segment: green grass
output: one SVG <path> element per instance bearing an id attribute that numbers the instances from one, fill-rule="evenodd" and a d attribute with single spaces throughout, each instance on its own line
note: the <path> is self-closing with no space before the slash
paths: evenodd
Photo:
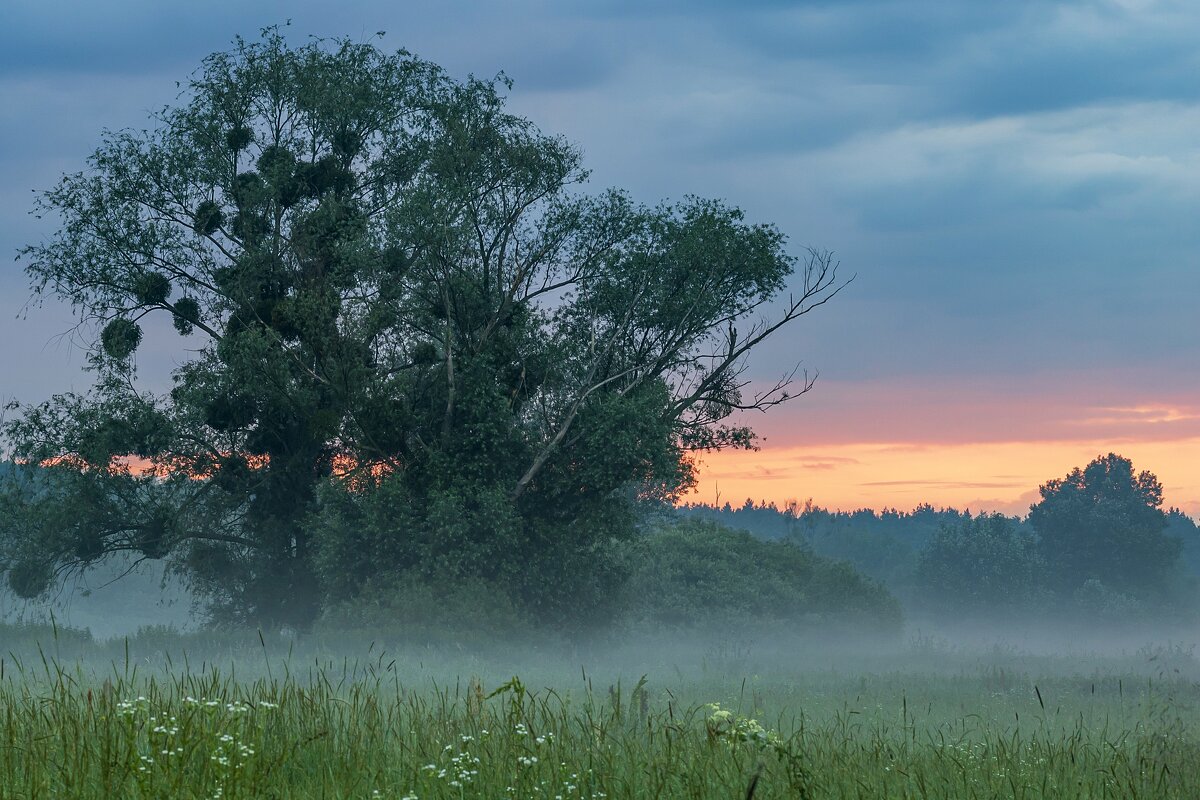
<path id="1" fill-rule="evenodd" d="M 0 798 L 619 798 L 682 797 L 755 798 L 1200 798 L 1199 671 L 1190 651 L 1171 647 L 1091 659 L 1026 656 L 1011 650 L 974 655 L 922 643 L 874 655 L 843 654 L 836 669 L 821 648 L 793 643 L 770 652 L 750 645 L 697 645 L 695 649 L 605 649 L 556 657 L 526 645 L 516 655 L 494 647 L 484 658 L 465 648 L 364 648 L 357 659 L 334 656 L 327 642 L 294 649 L 250 634 L 225 638 L 228 649 L 214 656 L 217 639 L 179 638 L 174 655 L 157 655 L 137 647 L 164 639 L 161 633 L 127 642 L 96 643 L 64 657 L 62 636 L 5 656 L 0 671 Z M 522 671 L 525 681 L 500 676 L 511 665 Z M 204 645 L 209 661 L 184 654 Z"/>

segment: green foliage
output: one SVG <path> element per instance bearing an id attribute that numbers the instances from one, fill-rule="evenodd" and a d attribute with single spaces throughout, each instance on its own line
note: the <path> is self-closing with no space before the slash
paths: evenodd
<path id="1" fill-rule="evenodd" d="M 519 513 L 511 502 L 506 484 L 497 484 L 489 492 L 483 484 L 441 487 L 407 486 L 403 475 L 392 475 L 371 491 L 350 494 L 332 484 L 323 490 L 321 513 L 314 518 L 315 568 L 330 599 L 343 608 L 355 608 L 359 599 L 369 607 L 379 606 L 381 593 L 392 593 L 397 608 L 407 602 L 395 587 L 428 585 L 444 593 L 456 591 L 455 586 L 488 585 L 496 596 L 520 609 L 524 625 L 536 620 L 573 631 L 611 621 L 620 610 L 615 589 L 625 576 L 610 540 L 630 535 L 633 525 L 632 511 L 613 501 L 602 503 L 577 522 Z"/>
<path id="2" fill-rule="evenodd" d="M 174 303 L 173 308 L 174 314 L 172 322 L 177 331 L 182 335 L 189 335 L 194 331 L 195 325 L 199 320 L 201 311 L 198 302 L 192 297 L 183 297 Z"/>
<path id="3" fill-rule="evenodd" d="M 734 410 L 765 408 L 787 397 L 786 380 L 769 392 L 743 398 L 745 358 L 763 339 L 837 294 L 836 263 L 815 252 L 803 265 L 803 289 L 773 322 L 756 319 L 798 265 L 775 226 L 749 223 L 738 209 L 700 198 L 646 208 L 618 191 L 578 192 L 586 175 L 577 149 L 505 110 L 504 81 L 454 80 L 432 63 L 351 40 L 316 40 L 293 49 L 276 29 L 207 58 L 154 131 L 108 133 L 84 172 L 68 176 L 41 197 L 39 210 L 63 221 L 50 240 L 23 250 L 35 290 L 71 302 L 86 321 L 106 322 L 96 349 L 97 388 L 87 397 L 64 396 L 13 419 L 4 432 L 17 458 L 58 465 L 52 499 L 68 510 L 65 533 L 37 525 L 36 545 L 16 536 L 23 523 L 0 521 L 0 559 L 32 549 L 57 572 L 71 570 L 100 550 L 124 549 L 169 561 L 227 619 L 302 626 L 318 615 L 324 597 L 343 603 L 363 587 L 399 575 L 482 580 L 546 622 L 602 616 L 620 573 L 608 544 L 632 534 L 636 499 L 672 500 L 692 483 L 691 450 L 753 445 L 751 430 L 726 424 Z M 141 338 L 135 319 L 165 312 L 181 334 L 195 336 L 166 397 L 139 393 L 130 357 Z"/>
<path id="4" fill-rule="evenodd" d="M 141 342 L 142 332 L 139 326 L 133 321 L 123 318 L 116 318 L 109 322 L 103 329 L 101 337 L 101 345 L 104 353 L 114 360 L 123 360 L 131 356 Z"/>
<path id="5" fill-rule="evenodd" d="M 943 526 L 919 556 L 917 578 L 923 603 L 944 613 L 1007 614 L 1017 610 L 1034 608 L 1045 602 L 1045 564 L 1038 551 L 1036 539 L 1021 531 L 1016 520 L 997 514 L 965 519 L 959 523 Z"/>
<path id="6" fill-rule="evenodd" d="M 783 625 L 789 627 L 826 623 L 837 620 L 859 622 L 887 631 L 897 630 L 901 619 L 899 604 L 883 587 L 858 573 L 846 563 L 828 561 L 803 548 L 783 542 L 770 542 L 709 522 L 686 520 L 643 534 L 627 549 L 632 575 L 627 587 L 630 617 L 656 625 Z"/>
<path id="7" fill-rule="evenodd" d="M 170 295 L 171 289 L 171 283 L 168 277 L 160 272 L 154 271 L 149 271 L 136 278 L 133 290 L 133 295 L 140 304 L 146 306 L 154 306 L 164 304 Z"/>
<path id="8" fill-rule="evenodd" d="M 23 599 L 30 599 L 40 596 L 49 589 L 53 578 L 53 572 L 49 564 L 35 560 L 23 560 L 12 562 L 7 571 L 8 585 L 16 597 Z"/>
<path id="9" fill-rule="evenodd" d="M 224 213 L 220 205 L 212 200 L 203 200 L 196 208 L 193 218 L 193 227 L 199 235 L 209 236 L 217 232 L 224 222 Z"/>
<path id="10" fill-rule="evenodd" d="M 1084 468 L 1075 468 L 1063 479 L 1051 480 L 1040 488 L 1042 500 L 1031 508 L 1028 520 L 1037 533 L 1053 584 L 1061 591 L 1071 594 L 1093 580 L 1115 592 L 1136 597 L 1161 598 L 1182 552 L 1182 542 L 1165 534 L 1168 518 L 1162 510 L 1162 485 L 1150 471 L 1135 473 L 1131 461 L 1113 453 L 1095 459 Z"/>

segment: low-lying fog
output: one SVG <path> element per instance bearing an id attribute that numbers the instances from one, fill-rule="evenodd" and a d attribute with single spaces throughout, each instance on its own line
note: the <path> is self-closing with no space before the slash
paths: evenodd
<path id="1" fill-rule="evenodd" d="M 527 669 L 553 682 L 555 673 L 578 675 L 581 667 L 610 673 L 613 680 L 649 673 L 680 678 L 695 673 L 786 678 L 807 671 L 853 674 L 904 673 L 960 674 L 999 669 L 1039 675 L 1135 674 L 1200 680 L 1200 660 L 1193 654 L 1200 639 L 1200 625 L 1055 621 L 1048 615 L 951 622 L 909 616 L 895 632 L 786 627 L 772 624 L 704 624 L 666 629 L 649 626 L 627 626 L 580 637 L 513 631 L 448 630 L 430 637 L 429 626 L 414 626 L 424 633 L 412 637 L 413 620 L 398 620 L 388 630 L 318 625 L 312 632 L 206 629 L 198 619 L 191 596 L 177 579 L 145 564 L 131 571 L 108 566 L 70 584 L 47 601 L 31 602 L 0 594 L 0 649 L 14 656 L 40 642 L 65 659 L 122 660 L 127 652 L 146 666 L 186 656 L 193 663 L 233 663 L 254 670 L 264 657 L 310 663 L 329 659 L 366 664 L 398 656 L 440 680 L 490 673 L 498 680 Z"/>

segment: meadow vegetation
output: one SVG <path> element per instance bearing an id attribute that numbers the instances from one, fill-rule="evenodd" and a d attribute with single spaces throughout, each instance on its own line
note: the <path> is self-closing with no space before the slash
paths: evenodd
<path id="1" fill-rule="evenodd" d="M 0 677 L 0 793 L 1 797 L 574 798 L 695 797 L 894 798 L 1188 798 L 1200 793 L 1197 663 L 1190 648 L 1165 646 L 1105 654 L 1038 655 L 1011 648 L 971 651 L 926 638 L 883 645 L 874 640 L 690 638 L 511 645 L 475 640 L 441 645 L 355 640 L 322 633 L 291 641 L 254 632 L 181 634 L 149 629 L 127 639 L 96 642 L 71 631 L 11 627 L 0 632 L 9 648 Z"/>

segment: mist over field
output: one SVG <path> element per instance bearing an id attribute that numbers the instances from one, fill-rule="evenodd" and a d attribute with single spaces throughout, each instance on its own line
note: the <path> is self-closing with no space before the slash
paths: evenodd
<path id="1" fill-rule="evenodd" d="M 1198 788 L 1194 739 L 1200 667 L 1187 630 L 977 624 L 949 633 L 807 630 L 748 624 L 685 629 L 641 628 L 572 639 L 491 628 L 464 633 L 322 627 L 304 634 L 235 630 L 177 633 L 157 628 L 102 643 L 63 628 L 1 627 L 5 645 L 0 693 L 8 712 L 4 733 L 25 755 L 0 762 L 5 787 L 30 793 L 42 787 L 85 797 L 169 791 L 178 796 L 245 796 L 444 797 L 510 794 L 529 797 L 752 796 L 878 797 L 1019 796 L 1033 786 L 1054 797 L 1192 797 Z M 70 758 L 71 769 L 50 773 L 40 766 Z"/>
<path id="2" fill-rule="evenodd" d="M 504 641 L 532 642 L 552 653 L 605 652 L 612 641 L 639 642 L 658 653 L 680 653 L 673 665 L 722 650 L 739 650 L 791 661 L 811 659 L 855 674 L 868 664 L 928 648 L 986 660 L 988 654 L 1058 658 L 1065 667 L 1076 656 L 1137 660 L 1134 654 L 1163 646 L 1189 653 L 1200 638 L 1195 602 L 1200 536 L 1190 518 L 1172 511 L 1166 535 L 1180 544 L 1180 559 L 1156 586 L 1138 596 L 1099 591 L 1085 580 L 1073 595 L 1055 594 L 1021 562 L 1005 563 L 992 542 L 985 552 L 962 551 L 961 533 L 988 534 L 977 525 L 988 521 L 1027 529 L 1029 522 L 926 507 L 911 513 L 831 512 L 815 507 L 782 509 L 748 503 L 740 507 L 695 505 L 652 512 L 655 528 L 641 534 L 659 547 L 637 551 L 638 559 L 652 558 L 625 586 L 623 610 L 604 625 L 583 629 L 543 627 L 509 610 L 480 609 L 469 585 L 410 591 L 413 596 L 330 610 L 314 629 L 284 628 L 285 640 L 328 648 L 332 642 L 388 641 L 416 646 L 447 646 L 462 652 L 504 650 Z M 183 579 L 159 563 L 111 556 L 39 600 L 22 600 L 6 590 L 0 597 L 2 618 L 17 625 L 53 625 L 86 632 L 98 645 L 136 638 L 147 628 L 197 636 L 214 622 Z M 811 571 L 814 561 L 854 577 L 845 587 L 873 588 L 875 601 L 844 597 L 816 604 L 802 594 L 830 590 Z M 763 564 L 798 555 L 799 559 L 772 571 Z M 945 555 L 947 541 L 960 547 Z M 622 647 L 628 656 L 639 648 Z"/>

